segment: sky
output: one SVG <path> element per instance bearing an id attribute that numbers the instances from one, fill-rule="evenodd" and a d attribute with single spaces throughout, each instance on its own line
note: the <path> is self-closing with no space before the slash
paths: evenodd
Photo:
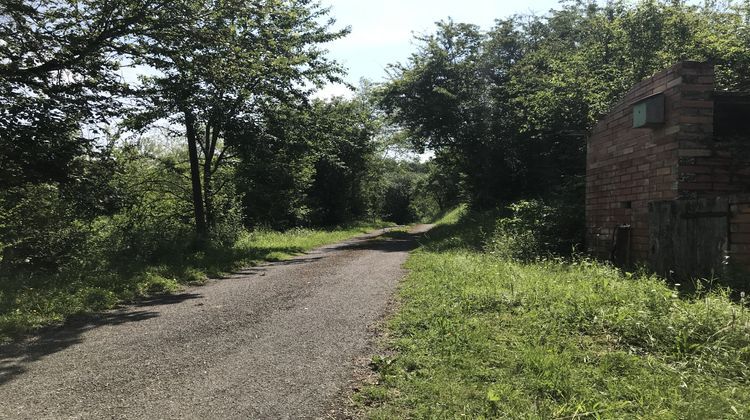
<path id="1" fill-rule="evenodd" d="M 343 64 L 349 71 L 346 81 L 356 87 L 361 77 L 376 82 L 384 81 L 387 75 L 386 68 L 389 63 L 404 62 L 415 49 L 412 36 L 433 32 L 435 22 L 451 17 L 454 21 L 477 24 L 484 29 L 490 29 L 496 19 L 508 17 L 514 14 L 543 14 L 558 5 L 558 0 L 521 0 L 517 1 L 497 0 L 322 0 L 323 5 L 331 7 L 330 15 L 337 20 L 336 28 L 350 26 L 352 31 L 348 37 L 329 43 L 330 57 Z M 345 86 L 329 85 L 322 89 L 317 96 L 324 97 L 350 94 Z"/>

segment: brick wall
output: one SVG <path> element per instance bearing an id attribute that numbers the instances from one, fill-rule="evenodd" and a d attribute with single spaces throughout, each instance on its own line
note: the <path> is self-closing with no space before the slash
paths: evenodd
<path id="1" fill-rule="evenodd" d="M 706 89 L 712 87 L 707 85 L 694 94 L 701 96 L 701 101 L 690 101 L 695 105 L 683 118 L 686 122 L 682 124 L 682 139 L 680 140 L 679 193 L 681 199 L 694 199 L 737 194 L 750 192 L 750 156 L 747 138 L 725 137 L 715 136 L 713 130 L 714 115 L 713 110 L 708 108 L 709 103 L 713 105 L 722 99 L 720 94 L 709 92 L 710 100 L 706 100 Z"/>
<path id="2" fill-rule="evenodd" d="M 630 256 L 633 261 L 647 261 L 649 251 L 648 203 L 711 193 L 722 188 L 731 189 L 731 181 L 722 176 L 724 163 L 712 148 L 714 71 L 712 66 L 704 63 L 682 62 L 635 85 L 607 116 L 596 125 L 588 140 L 586 196 L 587 246 L 590 252 L 599 258 L 609 258 L 612 250 L 614 231 L 618 225 L 631 225 Z M 665 122 L 655 127 L 645 128 L 633 128 L 633 105 L 641 100 L 657 94 L 665 95 Z"/>
<path id="3" fill-rule="evenodd" d="M 679 117 L 680 130 L 679 137 L 679 199 L 688 199 L 709 198 L 747 192 L 750 181 L 747 165 L 747 156 L 735 149 L 738 143 L 728 139 L 717 139 L 714 135 L 714 105 L 715 99 L 713 75 L 710 65 L 704 65 L 688 70 L 689 74 L 682 77 L 691 80 L 691 85 L 686 85 L 682 92 L 683 104 Z"/>

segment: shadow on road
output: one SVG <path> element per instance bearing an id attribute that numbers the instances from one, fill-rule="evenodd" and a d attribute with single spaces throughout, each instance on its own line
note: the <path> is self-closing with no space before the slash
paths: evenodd
<path id="1" fill-rule="evenodd" d="M 83 336 L 86 332 L 100 327 L 139 322 L 158 317 L 160 313 L 147 308 L 163 305 L 179 304 L 186 301 L 200 299 L 203 295 L 192 293 L 158 296 L 140 300 L 120 309 L 100 314 L 79 316 L 68 319 L 63 325 L 46 328 L 26 339 L 6 344 L 0 346 L 0 387 L 26 372 L 29 365 L 50 355 L 67 349 L 83 342 Z M 407 252 L 418 248 L 425 233 L 414 234 L 401 231 L 390 231 L 374 238 L 350 242 L 324 249 L 324 252 L 347 250 L 370 250 L 384 252 Z M 272 263 L 268 266 L 308 264 L 326 257 L 318 255 L 302 256 L 292 259 Z M 262 266 L 237 271 L 234 275 L 262 275 L 267 266 Z"/>
<path id="2" fill-rule="evenodd" d="M 259 266 L 245 268 L 233 271 L 229 276 L 221 278 L 226 279 L 236 276 L 242 277 L 243 276 L 249 276 L 258 275 L 263 276 L 269 267 L 299 265 L 309 263 L 323 259 L 325 257 L 319 256 L 304 256 L 304 255 L 287 260 L 267 262 Z"/>
<path id="3" fill-rule="evenodd" d="M 76 316 L 68 319 L 65 323 L 59 326 L 45 328 L 33 336 L 21 341 L 0 345 L 0 386 L 25 373 L 28 365 L 49 355 L 62 351 L 83 341 L 82 335 L 86 332 L 104 326 L 138 322 L 158 317 L 160 313 L 138 309 L 153 306 L 175 304 L 194 299 L 198 299 L 203 296 L 196 294 L 186 293 L 178 295 L 168 295 L 153 297 L 136 302 L 125 308 L 101 314 Z"/>
<path id="4" fill-rule="evenodd" d="M 411 251 L 420 246 L 420 241 L 423 237 L 425 233 L 410 233 L 402 231 L 389 231 L 375 238 L 359 242 L 343 245 L 335 248 L 332 250 L 371 250 L 383 252 L 406 252 Z"/>
<path id="5" fill-rule="evenodd" d="M 185 301 L 199 299 L 203 297 L 202 295 L 194 293 L 180 293 L 182 294 L 164 295 L 160 295 L 147 298 L 141 299 L 131 304 L 130 306 L 137 307 L 145 307 L 167 305 L 181 303 Z"/>

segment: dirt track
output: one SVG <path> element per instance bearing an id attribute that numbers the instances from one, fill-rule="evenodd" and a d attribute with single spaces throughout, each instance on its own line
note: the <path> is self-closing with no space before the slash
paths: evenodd
<path id="1" fill-rule="evenodd" d="M 73 322 L 27 342 L 0 347 L 0 418 L 323 418 L 351 376 L 355 358 L 366 356 L 372 343 L 371 327 L 384 315 L 388 302 L 405 272 L 401 267 L 409 251 L 416 247 L 415 237 L 384 240 L 370 236 L 323 248 L 289 261 L 246 270 L 229 278 L 191 289 L 180 295 L 146 301 L 95 318 Z M 421 225 L 418 232 L 430 228 Z"/>

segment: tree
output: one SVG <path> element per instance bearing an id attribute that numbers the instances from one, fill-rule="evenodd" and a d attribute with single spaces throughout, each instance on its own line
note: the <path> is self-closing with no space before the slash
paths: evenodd
<path id="1" fill-rule="evenodd" d="M 87 154 L 91 148 L 91 140 L 81 135 L 80 128 L 83 123 L 91 129 L 117 113 L 117 98 L 125 87 L 118 76 L 119 58 L 130 51 L 132 37 L 147 28 L 170 24 L 166 19 L 157 19 L 166 3 L 136 0 L 83 0 L 74 2 L 63 0 L 1 0 L 0 6 L 0 114 L 0 185 L 7 187 L 18 186 L 28 182 L 65 181 L 70 174 L 70 164 L 76 157 Z"/>
<path id="2" fill-rule="evenodd" d="M 266 226 L 278 229 L 307 225 L 309 221 L 310 211 L 308 196 L 309 190 L 315 176 L 315 163 L 318 157 L 317 133 L 323 127 L 313 119 L 314 113 L 306 106 L 290 106 L 281 105 L 269 110 L 252 138 L 237 145 L 236 150 L 238 161 L 236 173 L 236 186 L 242 198 L 245 223 L 249 226 Z"/>
<path id="3" fill-rule="evenodd" d="M 374 138 L 379 123 L 373 116 L 373 109 L 361 95 L 353 99 L 336 98 L 326 101 L 316 100 L 304 106 L 274 108 L 269 114 L 254 141 L 245 141 L 239 147 L 238 188 L 244 192 L 245 211 L 251 224 L 267 223 L 274 227 L 311 224 L 331 226 L 367 216 L 371 206 L 368 194 L 368 178 L 376 150 Z"/>
<path id="4" fill-rule="evenodd" d="M 184 126 L 189 154 L 196 231 L 200 240 L 205 240 L 216 218 L 212 201 L 216 192 L 212 179 L 218 168 L 229 159 L 238 145 L 256 139 L 266 108 L 302 100 L 310 90 L 310 86 L 320 85 L 324 81 L 337 81 L 342 68 L 326 58 L 320 45 L 345 35 L 348 30 L 332 31 L 333 20 L 320 23 L 329 11 L 308 0 L 224 0 L 216 1 L 184 0 L 174 10 L 181 18 L 178 24 L 151 32 L 141 40 L 138 62 L 156 69 L 160 74 L 144 78 L 139 104 L 146 112 L 137 111 L 136 124 L 143 126 L 160 118 Z"/>
<path id="5" fill-rule="evenodd" d="M 158 17 L 167 2 L 131 0 L 37 0 L 0 0 L 0 239 L 0 259 L 4 270 L 11 266 L 35 267 L 39 270 L 57 267 L 81 236 L 79 220 L 87 222 L 100 214 L 111 213 L 116 206 L 108 184 L 115 168 L 109 146 L 97 128 L 117 114 L 119 99 L 127 90 L 117 73 L 123 56 L 131 53 L 131 38 L 147 29 L 170 23 Z M 95 142 L 96 133 L 103 141 Z"/>
<path id="6" fill-rule="evenodd" d="M 313 120 L 317 126 L 315 142 L 319 147 L 318 157 L 315 163 L 315 174 L 309 195 L 309 199 L 313 213 L 311 217 L 314 224 L 330 226 L 367 216 L 367 203 L 364 190 L 368 167 L 375 151 L 373 138 L 378 122 L 372 118 L 372 110 L 361 97 L 351 100 L 336 98 L 328 102 L 319 101 L 313 104 Z"/>
<path id="7" fill-rule="evenodd" d="M 635 83 L 681 60 L 710 61 L 717 64 L 718 89 L 742 89 L 750 86 L 747 7 L 721 6 L 710 2 L 703 6 L 694 6 L 682 1 L 645 0 L 635 4 L 619 1 L 599 5 L 588 1 L 570 2 L 544 16 L 517 16 L 500 22 L 486 34 L 471 26 L 449 21 L 438 23 L 435 34 L 418 38 L 421 46 L 406 63 L 392 66 L 393 78 L 381 88 L 381 105 L 395 122 L 407 130 L 417 146 L 432 149 L 446 170 L 455 170 L 473 206 L 488 209 L 514 199 L 569 192 L 573 201 L 582 201 L 581 180 L 585 172 L 585 139 L 588 131 Z"/>
<path id="8" fill-rule="evenodd" d="M 407 65 L 395 65 L 390 68 L 394 79 L 381 90 L 381 103 L 394 120 L 408 130 L 417 148 L 434 150 L 438 155 L 449 154 L 461 161 L 461 168 L 467 172 L 477 164 L 470 161 L 487 133 L 489 119 L 486 115 L 490 108 L 485 101 L 487 81 L 480 67 L 480 55 L 485 37 L 476 26 L 450 22 L 439 22 L 436 34 L 418 39 L 422 44 L 418 52 L 412 55 Z"/>

